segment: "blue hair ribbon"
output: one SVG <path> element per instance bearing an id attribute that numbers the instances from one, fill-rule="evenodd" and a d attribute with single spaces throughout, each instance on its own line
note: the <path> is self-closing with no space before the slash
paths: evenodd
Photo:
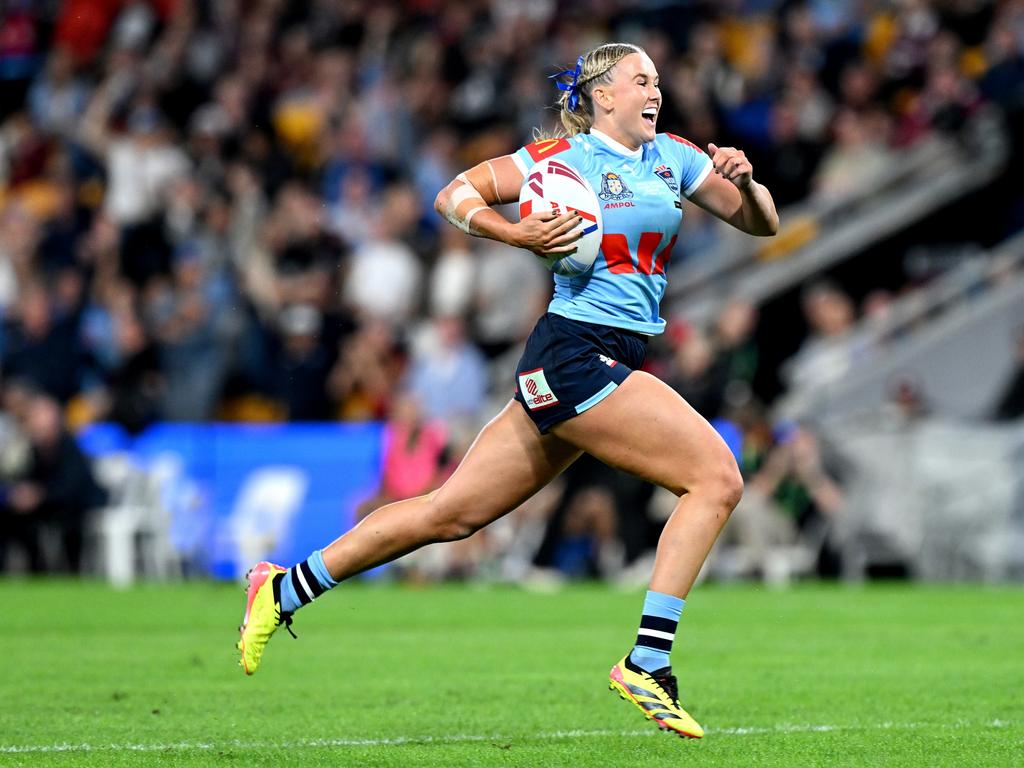
<path id="1" fill-rule="evenodd" d="M 578 82 L 582 70 L 584 59 L 582 54 L 578 59 L 575 68 L 562 71 L 556 74 L 549 76 L 549 79 L 554 79 L 558 89 L 569 93 L 567 104 L 569 111 L 575 111 L 579 101 L 580 89 Z M 572 77 L 571 82 L 566 82 L 561 78 Z"/>

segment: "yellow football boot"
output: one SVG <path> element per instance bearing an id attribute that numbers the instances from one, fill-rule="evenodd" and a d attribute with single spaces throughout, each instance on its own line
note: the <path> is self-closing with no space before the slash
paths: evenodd
<path id="1" fill-rule="evenodd" d="M 621 698 L 632 703 L 649 719 L 653 720 L 659 728 L 690 738 L 701 738 L 705 735 L 702 728 L 679 704 L 677 682 L 669 666 L 649 674 L 634 664 L 628 654 L 611 669 L 609 688 L 618 692 Z"/>
<path id="2" fill-rule="evenodd" d="M 240 638 L 236 647 L 241 653 L 240 665 L 248 676 L 254 674 L 260 663 L 265 646 L 278 627 L 284 623 L 291 634 L 291 614 L 281 612 L 280 584 L 287 570 L 277 565 L 265 561 L 257 564 L 247 574 L 248 584 L 246 609 L 240 629 Z"/>

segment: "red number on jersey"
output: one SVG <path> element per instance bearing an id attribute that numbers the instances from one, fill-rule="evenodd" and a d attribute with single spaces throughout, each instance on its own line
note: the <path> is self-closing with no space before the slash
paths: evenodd
<path id="1" fill-rule="evenodd" d="M 603 235 L 601 249 L 605 256 L 609 271 L 614 274 L 640 273 L 649 275 L 665 273 L 665 269 L 676 241 L 677 237 L 673 236 L 667 245 L 655 257 L 655 252 L 662 239 L 662 233 L 645 232 L 640 235 L 636 263 L 629 249 L 626 236 L 618 233 Z"/>
<path id="2" fill-rule="evenodd" d="M 627 239 L 625 234 L 603 234 L 601 248 L 605 256 L 609 271 L 614 274 L 631 273 L 636 272 L 633 262 L 632 255 L 629 250 Z"/>

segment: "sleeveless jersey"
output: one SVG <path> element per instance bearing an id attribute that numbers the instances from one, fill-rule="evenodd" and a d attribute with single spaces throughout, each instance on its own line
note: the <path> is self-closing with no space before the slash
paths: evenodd
<path id="1" fill-rule="evenodd" d="M 615 327 L 645 334 L 656 334 L 664 331 L 665 321 L 659 317 L 659 305 L 666 287 L 666 268 L 674 246 L 682 216 L 681 196 L 693 194 L 713 168 L 710 158 L 694 144 L 672 134 L 660 134 L 635 152 L 609 138 L 592 133 L 535 142 L 519 149 L 511 156 L 524 175 L 535 162 L 557 155 L 582 173 L 597 194 L 603 220 L 602 246 L 592 269 L 574 278 L 555 274 L 555 292 L 548 311 L 568 318 Z"/>

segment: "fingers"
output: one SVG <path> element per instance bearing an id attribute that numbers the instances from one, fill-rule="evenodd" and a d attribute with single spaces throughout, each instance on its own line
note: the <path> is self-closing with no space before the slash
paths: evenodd
<path id="1" fill-rule="evenodd" d="M 569 211 L 559 215 L 552 209 L 544 209 L 531 214 L 528 218 L 534 218 L 539 221 L 550 225 L 557 226 L 579 216 L 575 211 Z"/>
<path id="2" fill-rule="evenodd" d="M 748 173 L 752 170 L 749 162 L 741 153 L 728 159 L 723 165 L 721 172 L 726 179 L 732 180 L 744 174 Z"/>
<path id="3" fill-rule="evenodd" d="M 571 211 L 555 221 L 554 225 L 550 231 L 550 235 L 558 236 L 575 228 L 582 222 L 582 218 L 575 211 Z"/>
<path id="4" fill-rule="evenodd" d="M 575 227 L 567 232 L 549 240 L 546 247 L 548 249 L 553 246 L 559 246 L 574 243 L 581 238 L 583 232 L 582 227 Z"/>
<path id="5" fill-rule="evenodd" d="M 568 221 L 564 221 L 548 232 L 542 244 L 542 250 L 546 253 L 550 253 L 553 247 L 570 246 L 580 238 L 583 230 L 580 224 L 583 220 L 573 211 Z"/>
<path id="6" fill-rule="evenodd" d="M 734 183 L 740 182 L 744 183 L 752 177 L 752 165 L 746 157 L 744 152 L 731 147 L 722 148 L 710 142 L 708 148 L 715 172 L 727 180 Z"/>
<path id="7" fill-rule="evenodd" d="M 525 236 L 518 244 L 529 249 L 539 256 L 569 253 L 576 249 L 575 243 L 582 235 L 582 218 L 577 212 L 572 210 L 557 216 L 551 210 L 544 210 L 532 214 L 522 221 Z"/>
<path id="8" fill-rule="evenodd" d="M 573 253 L 577 250 L 577 247 L 573 244 L 559 246 L 546 248 L 539 254 L 543 256 L 561 255 Z"/>

